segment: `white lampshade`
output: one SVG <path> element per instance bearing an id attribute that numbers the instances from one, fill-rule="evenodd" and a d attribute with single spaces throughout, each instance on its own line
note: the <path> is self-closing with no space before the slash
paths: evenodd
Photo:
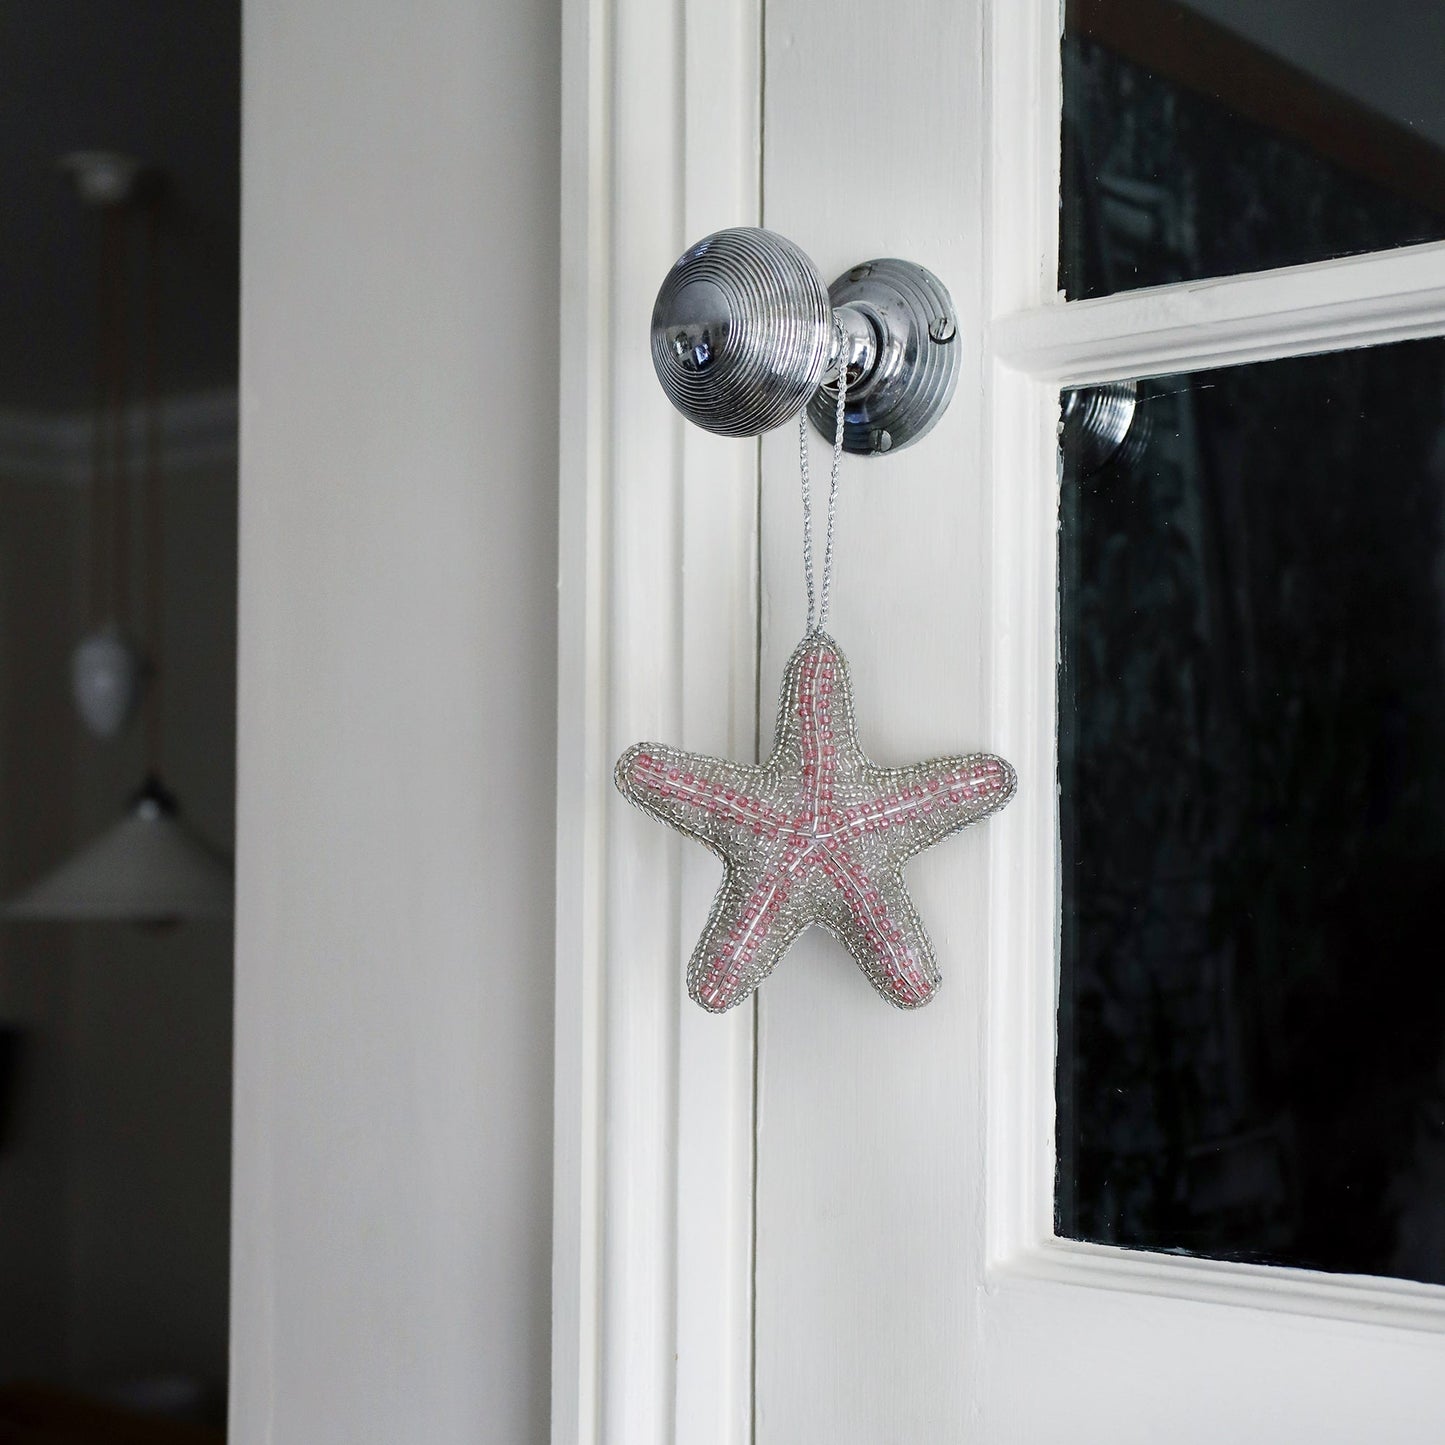
<path id="1" fill-rule="evenodd" d="M 233 905 L 232 868 L 223 856 L 189 828 L 179 816 L 174 800 L 156 780 L 149 778 L 120 820 L 6 906 L 6 916 L 18 919 L 71 920 L 113 920 L 150 923 L 229 916 Z"/>
<path id="2" fill-rule="evenodd" d="M 71 676 L 73 697 L 82 720 L 95 736 L 105 740 L 117 736 L 137 709 L 143 688 L 144 664 L 139 650 L 111 623 L 80 640 L 72 655 Z"/>

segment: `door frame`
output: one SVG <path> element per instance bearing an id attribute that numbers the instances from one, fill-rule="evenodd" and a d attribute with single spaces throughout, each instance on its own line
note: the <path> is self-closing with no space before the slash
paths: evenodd
<path id="1" fill-rule="evenodd" d="M 684 244 L 718 227 L 762 216 L 759 106 L 764 70 L 762 0 L 564 0 L 563 275 L 553 1441 L 737 1444 L 751 1440 L 757 1009 L 752 1003 L 721 1020 L 704 1016 L 685 999 L 681 967 L 714 882 L 710 861 L 616 804 L 610 764 L 624 745 L 645 735 L 745 758 L 757 748 L 760 639 L 760 449 L 687 429 L 667 408 L 647 358 L 645 321 L 662 275 Z M 974 1311 L 981 1439 L 1047 1438 L 1049 1423 L 1112 1414 L 1124 1439 L 1216 1397 L 1209 1371 L 1233 1370 L 1239 1382 L 1219 1419 L 1266 1422 L 1282 1397 L 1316 1420 L 1345 1429 L 1340 1405 L 1407 1398 L 1438 1359 L 1445 1295 L 1427 1286 L 1140 1253 L 1058 1240 L 1052 1226 L 1058 831 L 1051 788 L 1024 789 L 989 848 L 984 1125 L 984 1273 Z M 989 738 L 1030 779 L 1054 777 L 1056 417 L 1059 386 L 1391 341 L 1445 332 L 1445 244 L 1060 305 L 1056 283 L 1060 7 L 1051 0 L 979 0 L 985 142 L 984 456 L 991 486 L 991 636 L 986 639 Z M 1129 1352 L 1165 1329 L 1178 1358 L 1151 1378 Z M 786 3 L 791 30 L 823 0 L 772 0 L 769 29 Z M 1001 1357 L 1009 1334 L 1035 1339 L 1036 1360 Z M 1177 1439 L 1223 1438 L 1202 1414 Z M 1352 1362 L 1377 1384 L 1363 1391 L 1340 1362 Z M 1047 1377 L 1044 1362 L 1073 1351 L 1072 1365 Z"/>
<path id="2" fill-rule="evenodd" d="M 625 745 L 644 737 L 748 758 L 757 746 L 758 448 L 688 428 L 664 399 L 651 366 L 647 321 L 661 279 L 688 242 L 723 226 L 756 223 L 760 213 L 761 0 L 563 0 L 562 320 L 560 397 L 559 706 L 552 1438 L 559 1445 L 694 1443 L 737 1445 L 751 1437 L 752 1206 L 755 1008 L 750 1004 L 721 1019 L 706 1016 L 687 999 L 679 966 L 715 883 L 708 860 L 619 802 L 611 768 Z"/>

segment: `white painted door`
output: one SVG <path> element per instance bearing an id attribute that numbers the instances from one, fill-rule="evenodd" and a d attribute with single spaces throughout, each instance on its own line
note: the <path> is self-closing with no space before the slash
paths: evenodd
<path id="1" fill-rule="evenodd" d="M 568 315 L 581 337 L 563 384 L 563 622 L 554 1440 L 633 1445 L 1103 1441 L 1428 1441 L 1445 1434 L 1445 1291 L 1435 1287 L 1131 1252 L 1058 1240 L 1053 1233 L 1053 1065 L 1058 914 L 1055 767 L 1057 408 L 1059 386 L 1347 347 L 1445 331 L 1445 251 L 1438 245 L 1066 305 L 1055 296 L 1060 22 L 1052 0 L 911 0 L 883 6 L 805 0 L 576 4 L 568 8 Z M 962 374 L 952 409 L 923 444 L 844 468 L 832 628 L 851 660 L 864 745 L 882 762 L 988 747 L 1017 765 L 1022 789 L 1006 813 L 915 860 L 908 877 L 946 973 L 940 998 L 917 1014 L 890 1013 L 826 935 L 806 935 L 748 1008 L 715 1020 L 685 999 L 682 968 L 716 882 L 716 864 L 618 803 L 607 784 L 611 758 L 641 736 L 747 757 L 768 744 L 777 680 L 804 622 L 794 432 L 784 427 L 755 446 L 690 432 L 666 410 L 645 350 L 652 293 L 681 245 L 718 226 L 760 221 L 800 243 L 828 278 L 872 255 L 906 256 L 943 277 L 959 307 Z"/>

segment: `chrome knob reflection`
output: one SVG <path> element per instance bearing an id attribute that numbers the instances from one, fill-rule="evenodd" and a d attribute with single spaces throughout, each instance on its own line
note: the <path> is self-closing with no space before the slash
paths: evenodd
<path id="1" fill-rule="evenodd" d="M 1130 467 L 1142 457 L 1149 438 L 1148 412 L 1140 406 L 1139 384 L 1131 379 L 1070 389 L 1064 393 L 1061 404 L 1060 445 L 1065 457 L 1074 461 L 1084 474 L 1093 474 L 1111 463 Z"/>

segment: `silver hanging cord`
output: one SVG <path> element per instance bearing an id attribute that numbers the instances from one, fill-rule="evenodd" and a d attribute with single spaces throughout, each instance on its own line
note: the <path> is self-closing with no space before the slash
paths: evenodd
<path id="1" fill-rule="evenodd" d="M 826 626 L 829 608 L 833 563 L 835 522 L 843 441 L 847 378 L 847 348 L 840 336 L 835 428 L 826 519 L 823 572 L 820 591 L 815 591 L 811 491 L 808 438 L 808 419 L 806 407 L 799 415 L 799 452 L 803 514 L 803 554 L 807 599 L 807 636 L 823 631 Z"/>

